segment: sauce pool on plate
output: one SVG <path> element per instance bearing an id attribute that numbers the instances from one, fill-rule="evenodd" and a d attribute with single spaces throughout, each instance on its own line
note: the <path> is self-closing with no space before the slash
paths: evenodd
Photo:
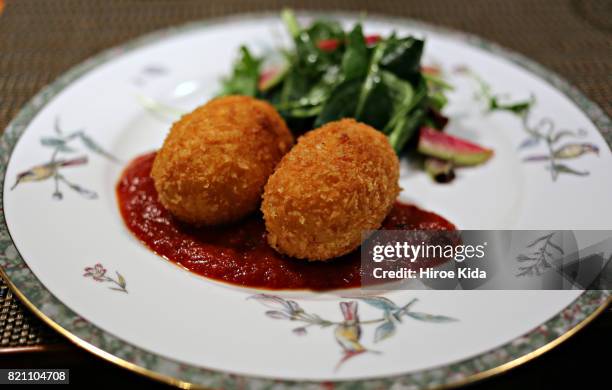
<path id="1" fill-rule="evenodd" d="M 160 203 L 150 173 L 156 152 L 152 152 L 136 158 L 125 169 L 117 185 L 116 191 L 121 214 L 127 227 L 140 241 L 157 254 L 190 271 L 205 277 L 245 287 L 272 289 L 295 289 L 328 290 L 357 287 L 361 286 L 361 262 L 359 249 L 339 258 L 324 262 L 310 262 L 281 255 L 267 244 L 265 226 L 261 213 L 257 212 L 238 222 L 229 225 L 208 227 L 193 227 L 176 220 Z M 411 229 L 418 230 L 455 230 L 454 225 L 442 217 L 412 205 L 396 203 L 383 223 L 382 229 L 395 230 Z M 427 266 L 427 263 L 414 266 Z"/>

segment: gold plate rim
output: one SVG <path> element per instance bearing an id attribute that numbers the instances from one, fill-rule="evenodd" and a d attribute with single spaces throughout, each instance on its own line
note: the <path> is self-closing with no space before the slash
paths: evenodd
<path id="1" fill-rule="evenodd" d="M 37 308 L 12 282 L 1 266 L 0 275 L 5 281 L 10 289 L 27 308 L 46 324 L 66 338 L 74 344 L 100 358 L 130 371 L 154 380 L 183 389 L 201 389 L 208 390 L 212 389 L 197 384 L 185 381 L 144 368 L 105 351 L 80 338 L 58 324 Z M 563 334 L 531 352 L 495 367 L 471 375 L 455 383 L 433 388 L 439 390 L 456 388 L 502 374 L 533 360 L 561 344 L 575 335 L 603 313 L 612 302 L 612 295 L 607 300 L 586 317 Z"/>

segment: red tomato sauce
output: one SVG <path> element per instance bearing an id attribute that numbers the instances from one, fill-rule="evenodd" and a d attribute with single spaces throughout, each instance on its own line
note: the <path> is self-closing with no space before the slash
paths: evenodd
<path id="1" fill-rule="evenodd" d="M 231 225 L 197 228 L 182 223 L 174 218 L 160 203 L 150 174 L 155 154 L 152 152 L 136 158 L 128 165 L 118 183 L 116 189 L 119 207 L 126 226 L 139 240 L 156 253 L 170 261 L 190 271 L 205 277 L 245 287 L 272 289 L 297 289 L 326 290 L 359 287 L 361 283 L 361 262 L 359 249 L 339 258 L 324 262 L 310 262 L 281 255 L 267 244 L 265 226 L 261 213 L 257 212 Z M 412 205 L 396 203 L 383 224 L 382 229 L 455 230 L 455 226 L 442 217 Z M 418 268 L 432 265 L 419 264 Z"/>

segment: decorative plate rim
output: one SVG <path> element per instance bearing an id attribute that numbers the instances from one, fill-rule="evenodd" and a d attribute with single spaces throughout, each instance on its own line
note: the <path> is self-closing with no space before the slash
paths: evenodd
<path id="1" fill-rule="evenodd" d="M 416 388 L 453 387 L 469 383 L 501 373 L 526 362 L 550 350 L 576 333 L 603 312 L 612 301 L 612 296 L 608 290 L 585 292 L 555 316 L 536 328 L 502 346 L 456 363 L 391 377 L 320 382 L 288 380 L 231 374 L 177 362 L 134 346 L 102 330 L 79 316 L 60 301 L 45 287 L 29 269 L 14 245 L 5 220 L 3 199 L 6 168 L 14 147 L 32 119 L 57 95 L 73 82 L 90 71 L 120 55 L 167 37 L 206 27 L 239 21 L 277 17 L 275 12 L 255 12 L 197 21 L 152 32 L 104 51 L 74 66 L 40 91 L 26 104 L 9 124 L 0 139 L 0 254 L 0 274 L 18 298 L 43 321 L 75 344 L 108 361 L 145 376 L 183 388 L 202 387 L 215 387 L 232 388 L 254 385 L 258 387 L 273 386 L 277 388 L 314 387 L 327 387 L 331 384 L 367 389 L 394 386 L 410 386 Z M 575 103 L 594 124 L 612 150 L 612 123 L 603 110 L 561 77 L 526 57 L 474 35 L 406 18 L 374 14 L 367 17 L 371 20 L 391 22 L 449 36 L 504 58 L 542 78 Z M 358 12 L 333 12 L 311 11 L 299 12 L 299 16 L 315 17 L 319 16 L 358 17 Z"/>

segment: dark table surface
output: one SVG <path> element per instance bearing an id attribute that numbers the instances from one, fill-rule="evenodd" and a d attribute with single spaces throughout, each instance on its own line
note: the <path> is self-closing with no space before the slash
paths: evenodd
<path id="1" fill-rule="evenodd" d="M 355 10 L 409 17 L 477 34 L 530 57 L 563 76 L 612 116 L 612 1 L 582 0 L 477 0 L 462 1 L 448 0 L 412 1 L 390 0 L 367 1 L 331 0 L 310 1 L 249 1 L 227 0 L 218 1 L 164 0 L 8 0 L 0 1 L 0 129 L 4 128 L 24 103 L 43 87 L 72 66 L 103 50 L 150 31 L 190 21 L 242 12 L 277 10 L 284 6 L 314 10 Z M 0 283 L 0 368 L 70 368 L 72 384 L 90 385 L 94 380 L 97 384 L 155 388 L 165 386 L 113 365 L 75 347 L 31 315 L 23 306 L 12 297 L 5 285 Z M 612 309 L 608 308 L 604 313 L 576 335 L 546 354 L 506 373 L 475 384 L 470 387 L 507 389 L 524 388 L 564 388 L 570 385 L 583 387 L 587 380 L 595 380 L 603 386 L 610 386 L 610 362 L 612 346 Z"/>

